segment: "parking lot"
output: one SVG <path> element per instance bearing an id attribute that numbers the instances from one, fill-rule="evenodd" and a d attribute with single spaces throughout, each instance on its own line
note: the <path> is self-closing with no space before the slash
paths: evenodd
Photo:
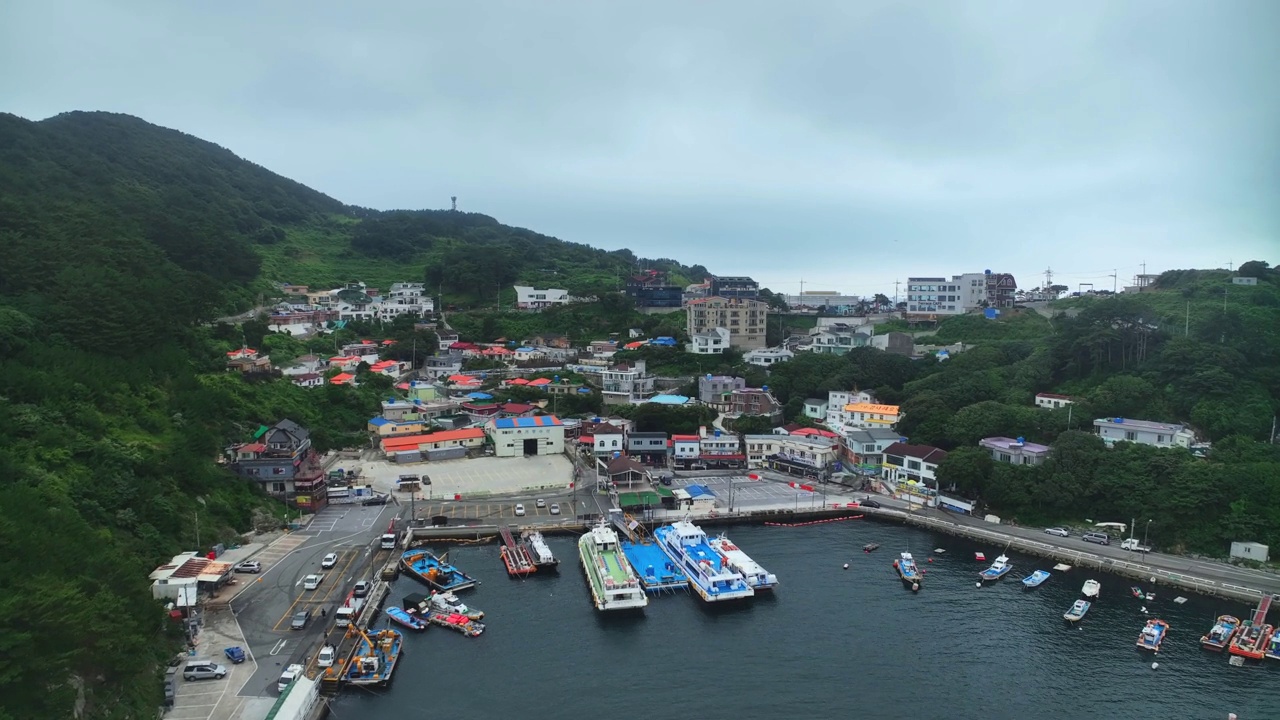
<path id="1" fill-rule="evenodd" d="M 788 483 L 762 479 L 754 480 L 745 475 L 737 476 L 714 476 L 674 479 L 672 487 L 686 487 L 690 485 L 701 485 L 706 487 L 717 497 L 717 506 L 728 508 L 731 501 L 734 509 L 751 509 L 764 508 L 792 509 L 821 508 L 824 503 L 824 486 L 810 485 L 815 488 L 812 492 L 791 487 Z M 836 486 L 826 486 L 825 502 L 829 505 L 838 499 L 843 502 L 846 498 L 835 494 Z"/>
<path id="2" fill-rule="evenodd" d="M 509 523 L 547 521 L 557 518 L 573 519 L 575 499 L 570 493 L 561 493 L 541 495 L 547 506 L 542 508 L 537 507 L 536 499 L 523 498 L 499 501 L 495 500 L 417 502 L 415 506 L 415 517 L 426 520 L 440 516 L 448 517 L 451 522 L 473 524 L 490 524 L 501 521 Z M 597 512 L 594 504 L 586 493 L 578 493 L 576 500 L 579 504 L 579 512 Z M 515 514 L 516 503 L 523 505 L 525 513 L 522 517 Z M 552 513 L 552 505 L 559 505 L 559 515 Z"/>
<path id="3" fill-rule="evenodd" d="M 573 467 L 568 458 L 562 455 L 508 458 L 485 457 L 407 464 L 396 464 L 381 460 L 361 460 L 362 480 L 371 484 L 380 492 L 390 492 L 396 490 L 398 478 L 404 475 L 424 475 L 430 478 L 432 484 L 423 486 L 418 498 L 439 499 L 460 495 L 464 498 L 477 495 L 524 493 L 568 488 L 573 479 Z"/>
<path id="4" fill-rule="evenodd" d="M 355 533 L 370 529 L 376 525 L 385 526 L 395 512 L 394 505 L 389 512 L 387 505 L 366 506 L 359 504 L 329 505 L 315 515 L 302 532 L 307 533 L 332 532 L 337 533 Z M 385 512 L 387 519 L 382 519 Z"/>

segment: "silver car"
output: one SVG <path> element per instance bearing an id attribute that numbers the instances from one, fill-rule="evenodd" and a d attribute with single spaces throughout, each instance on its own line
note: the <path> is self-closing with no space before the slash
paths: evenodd
<path id="1" fill-rule="evenodd" d="M 1070 532 L 1066 528 L 1060 527 L 1054 527 L 1050 528 L 1045 528 L 1044 533 L 1060 537 L 1070 537 Z"/>

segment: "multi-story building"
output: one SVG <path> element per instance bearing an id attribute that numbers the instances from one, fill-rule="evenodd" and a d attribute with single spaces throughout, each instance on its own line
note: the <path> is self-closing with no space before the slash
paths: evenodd
<path id="1" fill-rule="evenodd" d="M 845 407 L 852 404 L 861 403 L 875 403 L 875 396 L 866 391 L 850 390 L 852 391 L 829 391 L 828 396 L 825 423 L 830 429 L 838 433 L 843 432 L 846 419 Z"/>
<path id="2" fill-rule="evenodd" d="M 884 461 L 884 454 L 886 447 L 905 440 L 895 431 L 888 428 L 849 429 L 841 439 L 841 458 L 851 469 L 867 474 L 879 475 Z"/>
<path id="3" fill-rule="evenodd" d="M 992 459 L 996 461 L 1018 465 L 1040 465 L 1048 458 L 1050 447 L 1041 444 L 1026 442 L 1024 438 L 991 437 L 980 440 L 979 446 L 990 451 Z"/>
<path id="4" fill-rule="evenodd" d="M 513 286 L 517 296 L 516 301 L 516 307 L 520 309 L 533 310 L 539 310 L 550 307 L 569 303 L 569 294 L 567 290 L 561 289 L 538 289 L 528 286 L 517 286 Z"/>
<path id="5" fill-rule="evenodd" d="M 323 470 L 311 443 L 308 431 L 293 421 L 284 419 L 271 428 L 261 427 L 252 442 L 235 445 L 227 449 L 228 467 L 238 475 L 260 482 L 268 493 L 291 501 L 299 507 L 316 510 L 328 504 Z"/>
<path id="6" fill-rule="evenodd" d="M 658 270 L 646 270 L 629 278 L 626 287 L 626 294 L 630 296 L 638 309 L 654 311 L 675 311 L 683 307 L 684 287 L 669 284 L 666 272 Z"/>
<path id="7" fill-rule="evenodd" d="M 752 299 L 713 296 L 691 301 L 688 307 L 687 332 L 691 337 L 710 332 L 716 328 L 723 328 L 729 331 L 729 346 L 749 350 L 765 348 L 768 307 L 766 303 Z"/>
<path id="8" fill-rule="evenodd" d="M 602 370 L 600 374 L 601 390 L 605 405 L 634 404 L 643 403 L 655 395 L 656 377 L 646 372 L 645 360 L 636 360 L 633 365 L 621 364 L 613 368 Z"/>
<path id="9" fill-rule="evenodd" d="M 639 462 L 654 465 L 665 465 L 669 452 L 668 435 L 664 432 L 632 432 L 627 439 L 627 454 Z"/>
<path id="10" fill-rule="evenodd" d="M 699 432 L 699 462 L 705 465 L 707 469 L 735 468 L 744 466 L 746 458 L 741 449 L 741 441 L 737 435 L 719 430 L 702 427 Z"/>
<path id="11" fill-rule="evenodd" d="M 988 307 L 1003 308 L 1010 308 L 1014 306 L 1017 289 L 1015 277 L 1008 273 L 994 273 L 988 270 L 985 271 L 986 301 Z"/>
<path id="12" fill-rule="evenodd" d="M 727 328 L 717 327 L 704 332 L 690 335 L 690 342 L 686 344 L 687 352 L 703 355 L 720 354 L 731 347 L 731 334 Z"/>
<path id="13" fill-rule="evenodd" d="M 794 353 L 790 350 L 784 347 L 776 348 L 765 348 L 748 351 L 744 356 L 744 361 L 750 364 L 763 367 L 768 367 L 778 363 L 787 361 L 794 357 Z"/>
<path id="14" fill-rule="evenodd" d="M 921 503 L 934 508 L 937 503 L 937 468 L 947 455 L 945 451 L 931 446 L 906 444 L 900 441 L 885 448 L 880 478 L 883 485 L 897 498 Z"/>
<path id="15" fill-rule="evenodd" d="M 672 435 L 672 454 L 675 461 L 682 467 L 687 468 L 689 464 L 696 462 L 700 454 L 700 435 Z"/>
<path id="16" fill-rule="evenodd" d="M 807 398 L 804 402 L 803 412 L 806 417 L 820 421 L 825 420 L 827 414 L 828 400 L 817 398 Z"/>
<path id="17" fill-rule="evenodd" d="M 704 404 L 713 405 L 726 405 L 728 401 L 727 396 L 736 390 L 744 389 L 746 385 L 745 379 L 732 376 L 703 375 L 698 378 L 698 400 Z"/>
<path id="18" fill-rule="evenodd" d="M 908 278 L 907 285 L 906 314 L 911 315 L 942 316 L 959 315 L 981 306 L 987 295 L 987 278 L 981 273 L 968 273 L 954 276 L 949 280 L 944 277 L 930 277 Z"/>
<path id="19" fill-rule="evenodd" d="M 724 277 L 712 277 L 709 281 L 709 296 L 715 296 L 729 298 L 755 299 L 759 297 L 759 284 L 750 277 L 740 276 L 726 276 Z"/>
<path id="20" fill-rule="evenodd" d="M 752 415 L 767 416 L 774 420 L 781 420 L 783 410 L 766 386 L 762 388 L 742 388 L 732 391 L 728 397 L 728 403 L 727 414 L 736 416 L 745 415 Z"/>
<path id="21" fill-rule="evenodd" d="M 892 429 L 900 420 L 902 416 L 899 406 L 873 403 L 854 403 L 844 406 L 841 423 L 846 428 L 871 428 L 876 427 Z"/>
<path id="22" fill-rule="evenodd" d="M 748 435 L 744 437 L 748 467 L 767 468 L 793 475 L 814 479 L 825 479 L 829 477 L 837 458 L 837 443 L 832 439 L 814 435 Z"/>
<path id="23" fill-rule="evenodd" d="M 825 314 L 840 315 L 854 315 L 865 306 L 863 299 L 857 296 L 844 295 L 833 291 L 805 291 L 798 295 L 784 295 L 784 300 L 789 308 L 793 311 L 804 312 L 821 312 Z"/>
<path id="24" fill-rule="evenodd" d="M 841 323 L 836 323 L 814 328 L 809 334 L 812 342 L 809 348 L 811 352 L 841 355 L 845 354 L 854 348 L 868 346 L 871 342 L 873 329 L 869 326 L 854 326 Z"/>
<path id="25" fill-rule="evenodd" d="M 1190 448 L 1195 441 L 1195 433 L 1181 424 L 1175 424 L 1123 418 L 1101 418 L 1094 421 L 1095 430 L 1108 446 L 1120 441 L 1133 442 L 1163 448 L 1179 447 Z"/>

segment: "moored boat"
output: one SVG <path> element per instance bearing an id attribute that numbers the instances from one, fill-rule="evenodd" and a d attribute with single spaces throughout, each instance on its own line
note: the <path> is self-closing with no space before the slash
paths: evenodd
<path id="1" fill-rule="evenodd" d="M 1076 622 L 1082 619 L 1087 613 L 1091 606 L 1091 602 L 1084 600 L 1076 600 L 1070 609 L 1064 615 L 1064 619 L 1072 622 Z"/>
<path id="2" fill-rule="evenodd" d="M 460 632 L 469 637 L 476 637 L 483 633 L 486 626 L 480 622 L 461 614 L 432 612 L 429 617 L 430 622 Z"/>
<path id="3" fill-rule="evenodd" d="M 1009 558 L 1001 553 L 991 566 L 979 573 L 980 577 L 982 581 L 993 581 L 1001 579 L 1012 570 L 1012 566 L 1008 562 Z"/>
<path id="4" fill-rule="evenodd" d="M 1267 648 L 1273 634 L 1273 628 L 1270 624 L 1255 625 L 1250 621 L 1246 621 L 1231 641 L 1228 648 L 1229 653 L 1249 659 L 1263 659 Z"/>
<path id="5" fill-rule="evenodd" d="M 391 629 L 382 630 L 370 636 L 357 629 L 359 636 L 353 658 L 345 672 L 345 682 L 356 685 L 381 685 L 387 683 L 390 679 L 401 653 L 403 635 L 398 631 Z"/>
<path id="6" fill-rule="evenodd" d="M 401 564 L 405 573 L 439 591 L 455 591 L 474 587 L 479 582 L 425 549 L 413 549 L 402 554 Z"/>
<path id="7" fill-rule="evenodd" d="M 879 548 L 881 546 L 877 543 L 868 543 L 862 547 L 865 553 L 869 553 Z"/>
<path id="8" fill-rule="evenodd" d="M 648 598 L 631 566 L 619 548 L 617 533 L 603 520 L 580 538 L 578 544 L 580 561 L 591 593 L 594 606 L 600 611 L 643 609 L 648 603 Z"/>
<path id="9" fill-rule="evenodd" d="M 1220 615 L 1214 625 L 1208 633 L 1201 638 L 1201 646 L 1206 649 L 1220 652 L 1228 646 L 1240 627 L 1240 621 L 1237 617 L 1230 615 Z"/>
<path id="10" fill-rule="evenodd" d="M 431 612 L 450 614 L 458 614 L 474 620 L 479 620 L 486 616 L 484 612 L 466 605 L 453 592 L 434 592 L 428 600 L 428 606 Z"/>
<path id="11" fill-rule="evenodd" d="M 729 568 L 736 571 L 744 577 L 748 585 L 755 591 L 774 589 L 779 583 L 777 576 L 767 571 L 726 537 L 722 534 L 709 540 L 708 544 L 721 555 Z"/>
<path id="12" fill-rule="evenodd" d="M 1153 618 L 1148 620 L 1139 637 L 1136 643 L 1137 649 L 1158 652 L 1169 628 L 1168 623 L 1162 620 Z"/>
<path id="13" fill-rule="evenodd" d="M 1140 599 L 1145 599 L 1145 595 L 1141 589 L 1134 585 L 1131 589 L 1131 593 L 1135 598 Z"/>
<path id="14" fill-rule="evenodd" d="M 1030 575 L 1022 579 L 1022 584 L 1028 589 L 1037 587 L 1045 582 L 1052 575 L 1048 571 L 1040 570 L 1036 570 Z"/>
<path id="15" fill-rule="evenodd" d="M 688 575 L 690 587 L 706 602 L 719 602 L 754 597 L 754 590 L 740 572 L 730 567 L 725 557 L 715 550 L 708 542 L 708 538 L 702 529 L 688 520 L 681 520 L 655 529 L 653 534 L 658 546 Z"/>
<path id="16" fill-rule="evenodd" d="M 910 583 L 916 588 L 921 582 L 923 577 L 910 552 L 902 552 L 899 560 L 894 561 L 894 565 L 898 572 L 903 582 Z"/>
<path id="17" fill-rule="evenodd" d="M 1099 597 L 1101 585 L 1098 581 L 1090 579 L 1085 582 L 1081 591 L 1084 596 L 1088 598 L 1095 598 Z"/>
<path id="18" fill-rule="evenodd" d="M 418 631 L 425 630 L 428 626 L 427 622 L 417 615 L 411 613 L 400 607 L 393 606 L 385 608 L 385 613 L 389 619 L 404 627 Z"/>
<path id="19" fill-rule="evenodd" d="M 1267 659 L 1280 660 L 1280 632 L 1273 632 L 1272 636 L 1266 647 L 1264 655 Z"/>
<path id="20" fill-rule="evenodd" d="M 541 533 L 537 531 L 528 531 L 522 534 L 521 543 L 525 548 L 532 562 L 540 571 L 558 570 L 559 560 L 554 556 Z"/>

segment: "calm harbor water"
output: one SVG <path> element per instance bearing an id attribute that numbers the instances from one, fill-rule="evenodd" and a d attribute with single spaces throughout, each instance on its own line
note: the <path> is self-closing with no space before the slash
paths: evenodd
<path id="1" fill-rule="evenodd" d="M 994 557 L 1000 549 L 900 526 L 854 521 L 799 528 L 735 527 L 730 537 L 783 582 L 777 593 L 728 607 L 707 606 L 688 593 L 654 598 L 643 616 L 615 617 L 592 609 L 572 538 L 549 538 L 562 563 L 560 575 L 511 580 L 505 574 L 495 545 L 451 548 L 449 560 L 484 582 L 463 599 L 486 612 L 487 633 L 473 640 L 437 627 L 410 638 L 391 687 L 380 692 L 348 691 L 332 704 L 333 717 L 576 718 L 603 716 L 733 718 L 908 718 L 919 720 L 970 718 L 1224 718 L 1233 711 L 1243 720 L 1280 717 L 1280 661 L 1230 668 L 1225 655 L 1201 651 L 1197 640 L 1225 611 L 1245 618 L 1248 609 L 1240 604 L 1194 597 L 1177 606 L 1175 589 L 1161 588 L 1147 610 L 1172 626 L 1154 671 L 1151 656 L 1134 648 L 1145 617 L 1125 578 L 1076 570 L 1056 574 L 1037 590 L 1024 590 L 1017 578 L 1051 562 L 1012 553 L 1013 573 L 978 590 L 974 549 Z M 915 596 L 898 581 L 890 562 L 903 550 L 912 552 L 927 572 L 923 590 Z M 1090 576 L 1102 582 L 1102 598 L 1076 628 L 1061 619 Z M 403 577 L 393 587 L 389 605 L 422 588 Z M 867 542 L 881 542 L 881 549 L 866 555 L 860 548 Z"/>

